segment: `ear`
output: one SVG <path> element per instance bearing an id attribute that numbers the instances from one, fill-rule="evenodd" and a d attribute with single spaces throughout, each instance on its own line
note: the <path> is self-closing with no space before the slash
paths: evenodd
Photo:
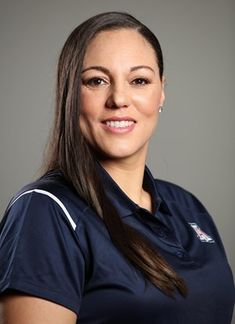
<path id="1" fill-rule="evenodd" d="M 160 106 L 163 106 L 164 105 L 165 97 L 165 87 L 166 79 L 164 75 L 162 78 L 161 84 L 162 82 L 162 91 L 160 101 Z"/>

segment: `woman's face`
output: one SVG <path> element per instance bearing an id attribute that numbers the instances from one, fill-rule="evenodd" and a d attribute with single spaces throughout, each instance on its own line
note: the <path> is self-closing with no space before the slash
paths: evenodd
<path id="1" fill-rule="evenodd" d="M 82 75 L 81 98 L 81 106 L 80 125 L 82 133 L 92 146 L 102 154 L 103 158 L 108 159 L 141 159 L 145 160 L 147 152 L 148 143 L 151 136 L 157 123 L 159 112 L 159 106 L 163 105 L 164 97 L 163 83 L 160 80 L 158 67 L 154 50 L 148 42 L 137 31 L 130 29 L 120 29 L 120 30 L 100 32 L 90 43 L 88 47 L 84 58 Z"/>

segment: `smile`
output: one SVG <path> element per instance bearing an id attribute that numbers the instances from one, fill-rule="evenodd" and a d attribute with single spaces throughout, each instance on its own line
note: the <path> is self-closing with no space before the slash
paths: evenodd
<path id="1" fill-rule="evenodd" d="M 126 119 L 119 119 L 118 117 L 118 120 L 105 120 L 101 123 L 104 130 L 110 132 L 110 133 L 123 134 L 131 132 L 134 128 L 136 124 L 136 122 L 137 121 L 124 118 Z"/>
<path id="2" fill-rule="evenodd" d="M 115 128 L 125 128 L 130 126 L 135 123 L 133 122 L 135 121 L 120 120 L 122 121 L 106 121 L 105 124 L 110 127 Z"/>

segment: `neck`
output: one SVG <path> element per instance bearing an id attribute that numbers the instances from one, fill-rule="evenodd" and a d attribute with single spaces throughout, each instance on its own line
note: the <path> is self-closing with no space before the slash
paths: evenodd
<path id="1" fill-rule="evenodd" d="M 145 165 L 145 161 L 140 163 L 136 163 L 135 165 L 128 163 L 124 161 L 116 163 L 107 159 L 106 161 L 99 161 L 104 168 L 123 191 L 130 199 L 140 206 L 145 208 L 151 212 L 151 199 L 149 194 L 143 188 L 143 181 Z"/>

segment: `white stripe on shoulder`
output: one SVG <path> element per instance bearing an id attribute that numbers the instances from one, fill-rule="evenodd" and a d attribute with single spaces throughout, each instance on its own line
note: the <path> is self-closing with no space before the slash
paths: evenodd
<path id="1" fill-rule="evenodd" d="M 76 224 L 73 220 L 65 206 L 56 196 L 49 192 L 44 190 L 38 189 L 31 189 L 33 190 L 29 190 L 25 192 L 24 192 L 20 195 L 11 203 L 10 207 L 20 198 L 25 195 L 30 193 L 34 192 L 45 195 L 49 197 L 55 201 L 61 208 L 69 221 L 71 225 L 74 230 L 76 229 Z"/>

